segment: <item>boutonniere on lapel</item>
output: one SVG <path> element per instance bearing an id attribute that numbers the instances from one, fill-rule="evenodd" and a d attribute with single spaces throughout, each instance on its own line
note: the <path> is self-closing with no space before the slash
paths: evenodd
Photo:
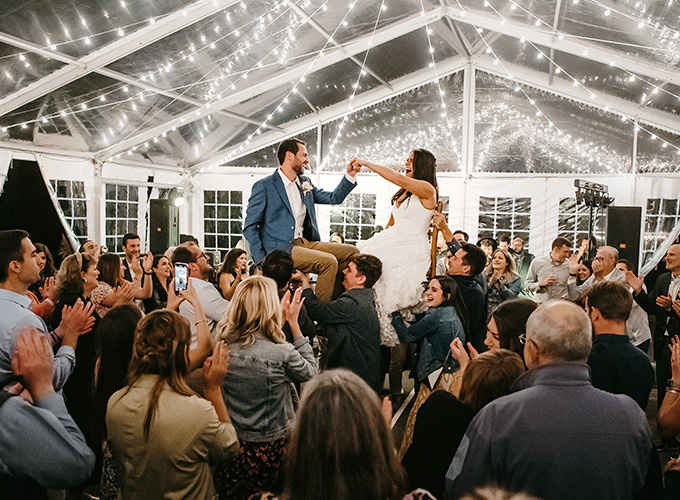
<path id="1" fill-rule="evenodd" d="M 313 187 L 309 181 L 305 181 L 301 184 L 301 188 L 303 195 L 306 195 L 308 192 L 313 190 Z"/>

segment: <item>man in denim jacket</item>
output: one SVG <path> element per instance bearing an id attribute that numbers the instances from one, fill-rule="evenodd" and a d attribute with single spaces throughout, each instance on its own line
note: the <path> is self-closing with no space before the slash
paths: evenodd
<path id="1" fill-rule="evenodd" d="M 325 304 L 318 300 L 311 288 L 307 276 L 298 271 L 293 278 L 302 281 L 304 304 L 310 317 L 322 325 L 322 335 L 328 338 L 327 368 L 346 368 L 357 374 L 378 393 L 382 387 L 380 340 L 380 328 L 376 310 L 372 287 L 382 274 L 382 263 L 376 256 L 365 254 L 353 255 L 344 273 L 343 285 L 346 291 L 335 300 Z"/>

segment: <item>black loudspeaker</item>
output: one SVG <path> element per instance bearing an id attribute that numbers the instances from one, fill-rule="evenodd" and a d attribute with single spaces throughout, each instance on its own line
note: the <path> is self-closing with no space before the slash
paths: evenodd
<path id="1" fill-rule="evenodd" d="M 150 202 L 150 232 L 149 245 L 150 249 L 153 254 L 163 254 L 168 248 L 179 244 L 179 208 L 175 206 L 171 200 L 162 199 L 152 199 Z"/>
<path id="2" fill-rule="evenodd" d="M 642 207 L 625 207 L 611 206 L 607 208 L 607 220 L 606 237 L 607 245 L 614 247 L 619 251 L 619 258 L 629 260 L 634 264 L 634 268 L 639 271 L 639 260 L 641 231 Z"/>

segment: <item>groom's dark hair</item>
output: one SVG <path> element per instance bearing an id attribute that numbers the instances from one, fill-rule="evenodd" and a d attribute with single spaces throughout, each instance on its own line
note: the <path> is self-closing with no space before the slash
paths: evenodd
<path id="1" fill-rule="evenodd" d="M 277 153 L 277 157 L 280 165 L 282 165 L 285 160 L 286 153 L 289 151 L 295 155 L 299 150 L 300 145 L 306 146 L 305 142 L 299 139 L 291 138 L 292 139 L 287 139 L 281 142 L 278 148 Z"/>

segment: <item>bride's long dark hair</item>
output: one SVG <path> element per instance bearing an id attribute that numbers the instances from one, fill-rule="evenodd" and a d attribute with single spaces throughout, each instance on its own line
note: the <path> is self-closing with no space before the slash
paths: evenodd
<path id="1" fill-rule="evenodd" d="M 436 158 L 431 152 L 424 149 L 417 148 L 413 150 L 413 179 L 424 180 L 428 182 L 434 187 L 437 192 L 437 199 L 438 197 L 438 186 L 436 178 Z M 402 200 L 402 203 L 406 201 L 411 197 L 412 193 L 402 188 L 393 196 L 391 201 L 393 205 L 406 192 L 406 197 Z"/>

